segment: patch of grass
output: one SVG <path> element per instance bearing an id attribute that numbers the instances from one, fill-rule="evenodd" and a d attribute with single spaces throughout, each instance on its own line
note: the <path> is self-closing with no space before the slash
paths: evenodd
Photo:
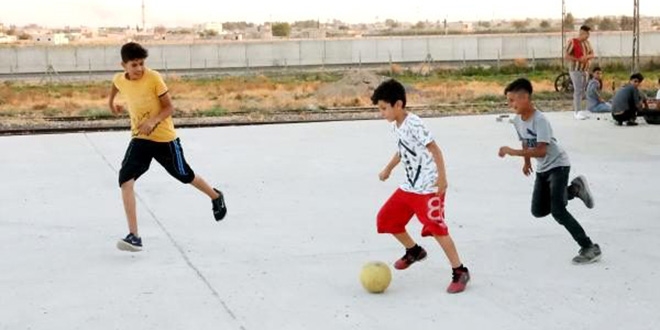
<path id="1" fill-rule="evenodd" d="M 198 111 L 197 110 L 196 115 L 203 117 L 216 117 L 225 116 L 228 112 L 228 110 L 220 106 L 215 106 L 215 107 L 205 110 Z"/>
<path id="2" fill-rule="evenodd" d="M 49 117 L 60 116 L 65 113 L 61 109 L 53 108 L 48 108 L 50 109 L 46 109 L 41 113 L 45 116 Z"/>
<path id="3" fill-rule="evenodd" d="M 79 114 L 79 115 L 89 119 L 107 119 L 116 117 L 107 109 L 92 108 L 82 110 Z"/>

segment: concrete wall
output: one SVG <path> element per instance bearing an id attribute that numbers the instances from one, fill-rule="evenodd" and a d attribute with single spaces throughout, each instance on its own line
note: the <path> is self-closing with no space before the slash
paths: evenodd
<path id="1" fill-rule="evenodd" d="M 336 65 L 418 62 L 430 58 L 440 62 L 505 60 L 522 59 L 545 59 L 560 58 L 562 50 L 561 35 L 555 34 L 534 35 L 530 34 L 512 35 L 432 36 L 380 38 L 270 41 L 252 42 L 228 42 L 216 44 L 159 45 L 147 45 L 150 53 L 148 65 L 154 69 L 165 70 L 170 69 L 175 70 L 215 68 L 274 67 L 308 65 Z M 119 69 L 119 46 L 69 46 L 11 46 L 0 47 L 0 74 L 17 73 L 42 73 L 51 65 L 59 72 L 113 71 Z M 591 40 L 598 56 L 608 57 L 630 57 L 632 50 L 632 34 L 628 32 L 594 33 Z M 648 32 L 641 35 L 641 56 L 660 56 L 660 32 Z"/>

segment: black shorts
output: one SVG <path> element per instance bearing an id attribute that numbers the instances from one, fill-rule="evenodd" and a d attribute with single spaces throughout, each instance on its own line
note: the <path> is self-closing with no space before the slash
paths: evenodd
<path id="1" fill-rule="evenodd" d="M 179 138 L 170 142 L 158 142 L 142 139 L 132 139 L 127 149 L 119 175 L 119 185 L 134 179 L 136 180 L 149 169 L 150 163 L 153 158 L 165 168 L 167 172 L 181 182 L 186 184 L 192 182 L 195 176 L 194 172 L 186 162 Z"/>

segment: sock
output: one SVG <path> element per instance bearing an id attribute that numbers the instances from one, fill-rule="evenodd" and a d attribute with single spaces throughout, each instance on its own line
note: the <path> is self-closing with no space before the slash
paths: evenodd
<path id="1" fill-rule="evenodd" d="M 463 266 L 465 265 L 461 264 L 459 267 L 453 268 L 451 269 L 455 272 L 459 270 L 466 270 L 467 268 Z"/>
<path id="2" fill-rule="evenodd" d="M 418 245 L 418 244 L 414 244 L 416 245 L 408 249 L 406 249 L 407 251 L 408 252 L 413 254 L 416 255 L 421 252 L 421 246 Z"/>

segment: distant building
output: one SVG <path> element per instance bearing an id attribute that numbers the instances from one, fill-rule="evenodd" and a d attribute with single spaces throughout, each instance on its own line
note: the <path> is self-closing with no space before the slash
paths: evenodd
<path id="1" fill-rule="evenodd" d="M 19 40 L 18 39 L 16 36 L 12 35 L 5 35 L 4 33 L 0 33 L 0 44 L 4 44 L 15 43 Z"/>
<path id="2" fill-rule="evenodd" d="M 70 42 L 70 41 L 65 33 L 56 33 L 54 34 L 42 34 L 33 36 L 33 41 L 38 44 L 62 45 L 67 44 Z"/>
<path id="3" fill-rule="evenodd" d="M 208 23 L 201 24 L 197 26 L 197 30 L 200 32 L 209 31 L 214 31 L 217 35 L 223 34 L 223 24 L 219 22 L 206 22 Z"/>

